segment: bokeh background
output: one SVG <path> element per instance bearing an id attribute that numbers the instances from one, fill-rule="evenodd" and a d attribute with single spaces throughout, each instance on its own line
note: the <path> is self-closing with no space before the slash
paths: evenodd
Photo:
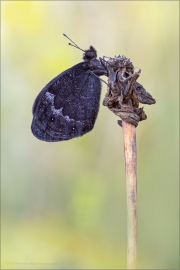
<path id="1" fill-rule="evenodd" d="M 81 47 L 86 50 L 91 44 L 96 48 L 99 56 L 107 55 L 112 56 L 121 54 L 130 58 L 134 64 L 142 69 L 142 74 L 139 80 L 158 102 L 154 105 L 144 107 L 149 119 L 140 123 L 137 129 L 138 161 L 138 213 L 139 217 L 138 256 L 138 269 L 179 269 L 179 212 L 178 175 L 179 89 L 178 83 L 179 75 L 179 1 L 2 1 L 1 6 L 1 44 L 2 134 L 2 178 L 1 182 L 2 194 L 2 269 L 126 269 L 126 200 L 124 160 L 122 130 L 117 124 L 117 118 L 106 107 L 101 106 L 97 121 L 92 132 L 83 137 L 64 142 L 48 143 L 37 140 L 31 133 L 30 127 L 32 119 L 32 103 L 39 92 L 53 77 L 82 60 L 82 52 L 67 45 L 68 40 L 61 35 L 65 33 Z M 106 87 L 103 83 L 101 103 L 106 91 Z"/>

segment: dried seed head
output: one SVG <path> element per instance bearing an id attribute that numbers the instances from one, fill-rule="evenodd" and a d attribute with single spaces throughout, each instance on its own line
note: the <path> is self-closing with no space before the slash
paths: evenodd
<path id="1" fill-rule="evenodd" d="M 143 86 L 136 82 L 141 73 L 141 68 L 136 73 L 134 66 L 130 60 L 130 59 L 124 56 L 119 55 L 109 59 L 106 63 L 108 72 L 108 82 L 109 88 L 103 102 L 103 105 L 107 106 L 110 110 L 118 116 L 124 121 L 132 124 L 137 126 L 139 121 L 146 120 L 147 116 L 143 110 L 143 108 L 139 108 L 139 102 L 146 104 L 155 104 L 155 99 L 145 90 Z"/>

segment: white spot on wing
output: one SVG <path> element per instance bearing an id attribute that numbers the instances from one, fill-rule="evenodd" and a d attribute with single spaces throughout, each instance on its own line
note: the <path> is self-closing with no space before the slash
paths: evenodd
<path id="1" fill-rule="evenodd" d="M 54 104 L 54 99 L 55 95 L 48 92 L 46 92 L 45 97 L 46 95 L 46 100 L 50 102 L 51 104 L 51 109 L 52 113 L 56 116 L 63 116 L 66 120 L 67 121 L 69 122 L 71 119 L 70 120 L 69 116 L 64 116 L 62 113 L 63 107 L 62 107 L 59 109 L 55 109 Z"/>
<path id="2" fill-rule="evenodd" d="M 55 95 L 48 92 L 47 91 L 45 95 L 46 95 L 47 102 L 48 100 L 51 104 L 51 109 L 53 113 L 53 114 L 57 116 L 58 115 L 62 115 L 63 117 L 62 113 L 63 107 L 62 107 L 59 109 L 55 109 L 54 104 L 54 99 Z"/>
<path id="3" fill-rule="evenodd" d="M 55 108 L 52 104 L 51 109 L 54 115 L 62 115 L 63 116 L 62 112 L 63 108 L 62 106 L 60 109 L 55 109 Z"/>
<path id="4" fill-rule="evenodd" d="M 46 92 L 45 96 L 46 94 L 46 99 L 52 103 L 50 104 L 54 104 L 54 99 L 55 95 L 48 92 Z"/>
<path id="5" fill-rule="evenodd" d="M 69 123 L 71 119 L 70 120 L 69 116 L 66 116 L 64 117 Z"/>

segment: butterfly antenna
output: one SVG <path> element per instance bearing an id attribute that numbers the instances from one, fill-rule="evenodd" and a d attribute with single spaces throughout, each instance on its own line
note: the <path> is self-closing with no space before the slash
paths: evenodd
<path id="1" fill-rule="evenodd" d="M 69 39 L 73 44 L 70 43 L 67 44 L 83 51 L 84 52 L 86 51 L 82 49 L 65 34 L 63 34 L 66 38 Z M 73 44 L 75 44 L 73 45 Z"/>

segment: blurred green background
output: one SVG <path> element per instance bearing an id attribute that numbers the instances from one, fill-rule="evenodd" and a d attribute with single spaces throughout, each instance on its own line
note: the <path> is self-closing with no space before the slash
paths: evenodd
<path id="1" fill-rule="evenodd" d="M 2 269 L 126 269 L 126 197 L 122 130 L 117 124 L 117 118 L 106 107 L 101 106 L 95 128 L 85 136 L 65 142 L 48 143 L 37 140 L 31 133 L 30 127 L 32 119 L 32 105 L 37 94 L 53 77 L 82 60 L 82 52 L 67 45 L 68 40 L 61 35 L 65 33 L 84 49 L 88 49 L 90 44 L 96 48 L 99 56 L 107 55 L 112 56 L 121 54 L 130 58 L 134 65 L 142 69 L 142 74 L 139 80 L 158 102 L 152 106 L 144 106 L 149 120 L 140 123 L 137 129 L 138 161 L 138 213 L 139 217 L 138 254 L 138 269 L 179 269 L 179 212 L 178 175 L 179 91 L 179 61 L 179 1 L 11 1 L 2 1 L 1 6 L 2 21 L 1 26 L 1 42 L 2 136 L 2 251 Z M 101 103 L 107 88 L 103 83 Z"/>

